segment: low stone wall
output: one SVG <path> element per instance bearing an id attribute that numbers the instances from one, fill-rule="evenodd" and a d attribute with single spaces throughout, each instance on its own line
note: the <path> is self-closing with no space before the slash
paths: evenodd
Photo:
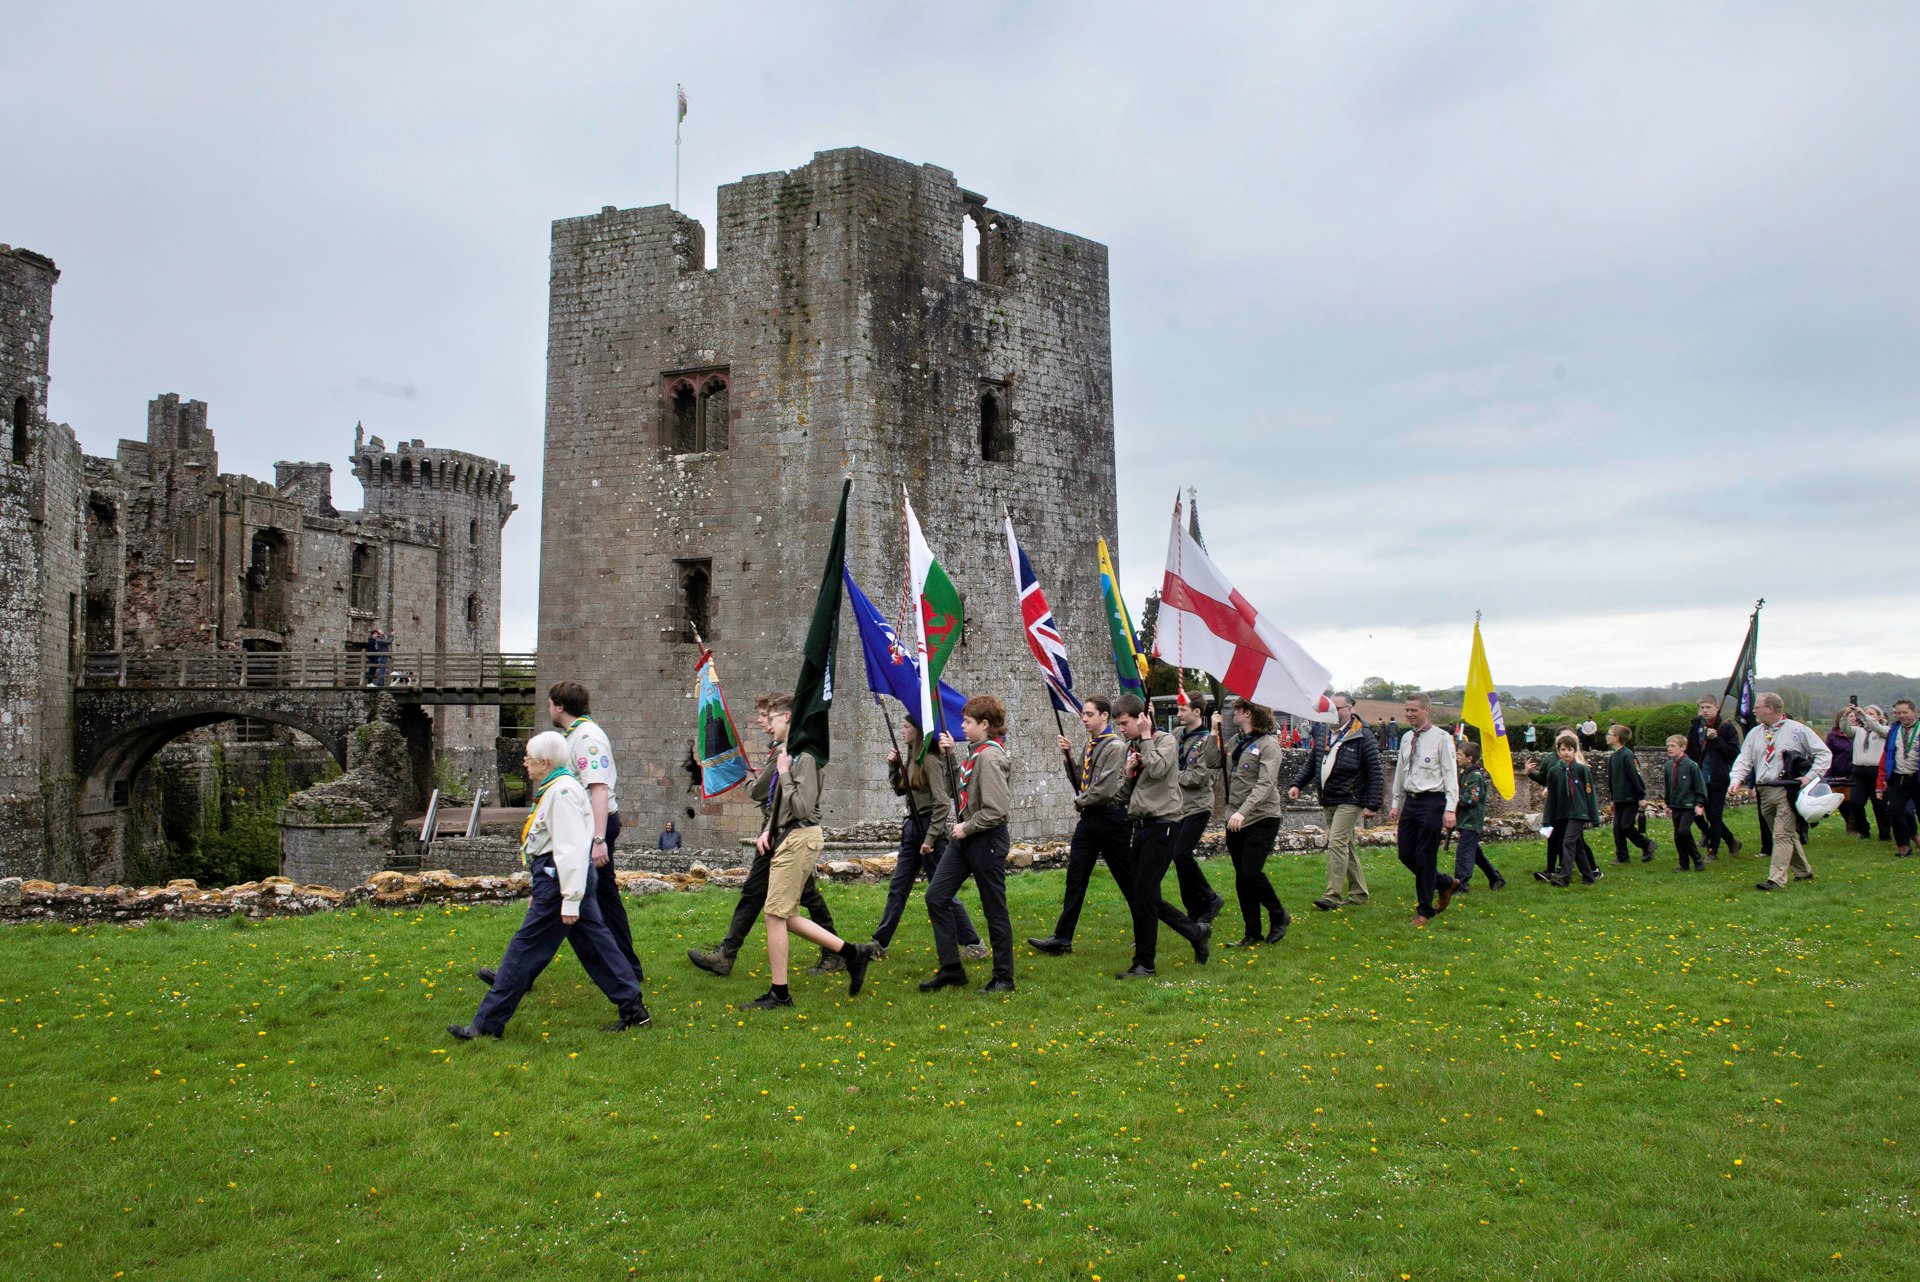
<path id="1" fill-rule="evenodd" d="M 389 822 L 342 824 L 289 823 L 283 818 L 280 825 L 281 875 L 294 883 L 344 887 L 355 885 L 387 867 L 392 857 L 392 830 Z"/>
<path id="2" fill-rule="evenodd" d="M 426 857 L 426 861 L 459 877 L 492 876 L 510 876 L 522 869 L 520 844 L 516 838 L 508 835 L 483 833 L 474 837 L 438 837 L 432 844 Z"/>

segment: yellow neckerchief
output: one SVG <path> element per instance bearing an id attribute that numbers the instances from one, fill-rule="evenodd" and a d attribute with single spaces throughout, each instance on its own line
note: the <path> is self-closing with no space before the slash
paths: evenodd
<path id="1" fill-rule="evenodd" d="M 548 773 L 536 787 L 532 806 L 523 827 L 520 839 L 524 864 L 527 858 L 526 845 L 538 814 L 541 800 L 554 783 L 561 777 L 574 777 L 574 772 L 567 766 L 563 764 Z"/>
<path id="2" fill-rule="evenodd" d="M 1080 782 L 1083 792 L 1087 786 L 1090 780 L 1092 753 L 1102 740 L 1114 737 L 1115 733 L 1110 726 L 1090 739 L 1083 755 L 1083 765 Z"/>

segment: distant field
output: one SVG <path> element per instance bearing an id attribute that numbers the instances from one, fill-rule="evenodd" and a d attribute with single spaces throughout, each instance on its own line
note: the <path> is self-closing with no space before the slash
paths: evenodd
<path id="1" fill-rule="evenodd" d="M 1424 933 L 1410 928 L 1410 879 L 1387 852 L 1369 857 L 1376 902 L 1364 910 L 1317 914 L 1318 858 L 1276 857 L 1277 880 L 1297 922 L 1284 944 L 1195 966 L 1179 941 L 1164 943 L 1158 981 L 1123 985 L 1127 920 L 1103 872 L 1072 958 L 1019 954 L 1017 995 L 915 991 L 934 963 L 919 905 L 861 999 L 846 999 L 843 978 L 797 977 L 794 1013 L 743 1016 L 729 1006 L 764 989 L 764 952 L 724 982 L 693 971 L 681 952 L 719 935 L 732 894 L 662 895 L 640 901 L 635 919 L 656 1026 L 615 1038 L 594 1031 L 611 1010 L 563 952 L 500 1043 L 454 1044 L 442 1027 L 467 1018 L 522 906 L 344 913 L 252 924 L 1 931 L 0 1255 L 15 1278 L 590 1278 L 1320 1279 L 1913 1277 L 1920 1274 L 1920 989 L 1919 866 L 1827 823 L 1811 846 L 1818 879 L 1774 896 L 1753 892 L 1759 861 L 1725 859 L 1698 876 L 1636 862 L 1592 888 L 1553 891 L 1532 881 L 1539 842 L 1495 848 L 1512 886 L 1461 901 Z M 1058 873 L 1012 879 L 1016 930 L 1041 934 L 1058 905 Z M 883 887 L 828 888 L 844 929 L 863 936 L 879 913 Z"/>

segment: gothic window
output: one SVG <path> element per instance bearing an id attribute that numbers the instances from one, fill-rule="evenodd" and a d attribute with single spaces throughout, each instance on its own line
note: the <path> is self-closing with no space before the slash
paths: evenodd
<path id="1" fill-rule="evenodd" d="M 982 392 L 979 403 L 979 446 L 982 460 L 989 462 L 1009 461 L 1012 453 L 1011 434 L 1007 426 L 1003 401 L 1004 389 L 995 384 Z"/>
<path id="2" fill-rule="evenodd" d="M 375 555 L 372 547 L 362 544 L 354 547 L 351 560 L 350 605 L 354 610 L 374 611 L 376 598 L 375 571 Z"/>
<path id="3" fill-rule="evenodd" d="M 30 462 L 30 407 L 26 396 L 17 396 L 13 402 L 11 455 L 13 463 L 25 465 Z"/>
<path id="4" fill-rule="evenodd" d="M 199 522 L 197 514 L 188 514 L 180 519 L 174 528 L 173 543 L 173 559 L 177 562 L 191 563 L 197 560 L 199 545 Z"/>
<path id="5" fill-rule="evenodd" d="M 712 561 L 707 558 L 680 560 L 676 562 L 678 597 L 675 610 L 676 640 L 697 645 L 703 639 L 711 640 L 713 634 L 711 612 Z"/>
<path id="6" fill-rule="evenodd" d="M 670 453 L 679 454 L 726 451 L 730 445 L 730 378 L 725 369 L 667 375 L 664 381 L 665 413 L 663 443 Z"/>
<path id="7" fill-rule="evenodd" d="M 469 626 L 477 626 L 480 621 L 479 595 L 470 593 L 466 600 L 466 615 Z"/>

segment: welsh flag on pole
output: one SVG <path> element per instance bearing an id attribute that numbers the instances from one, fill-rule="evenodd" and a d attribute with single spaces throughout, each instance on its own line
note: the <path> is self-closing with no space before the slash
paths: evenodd
<path id="1" fill-rule="evenodd" d="M 1180 501 L 1176 500 L 1156 633 L 1156 646 L 1162 660 L 1175 666 L 1197 668 L 1220 680 L 1226 690 L 1240 697 L 1309 721 L 1332 722 L 1335 718 L 1326 690 L 1331 674 L 1291 638 L 1251 606 L 1225 578 L 1182 523 Z"/>
<path id="2" fill-rule="evenodd" d="M 959 593 L 928 545 L 903 487 L 904 516 L 908 538 L 909 562 L 909 589 L 913 607 L 919 667 L 920 723 L 926 731 L 920 748 L 924 756 L 927 744 L 941 732 L 956 733 L 959 727 L 947 727 L 938 712 L 936 690 L 950 654 L 961 638 L 964 626 L 962 601 Z"/>

